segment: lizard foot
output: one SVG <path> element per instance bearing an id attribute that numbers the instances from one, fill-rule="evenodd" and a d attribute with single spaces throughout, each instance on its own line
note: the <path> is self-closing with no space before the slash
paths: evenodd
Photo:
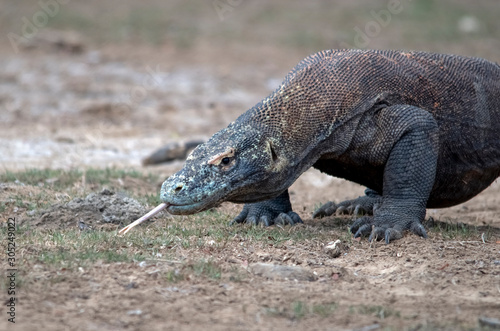
<path id="1" fill-rule="evenodd" d="M 354 238 L 356 238 L 369 235 L 369 241 L 378 240 L 385 240 L 386 244 L 387 244 L 391 241 L 399 239 L 403 237 L 403 231 L 408 230 L 424 238 L 427 238 L 427 234 L 425 229 L 421 222 L 417 220 L 407 222 L 401 221 L 387 221 L 383 219 L 374 220 L 374 217 L 365 216 L 358 219 L 356 219 L 350 228 L 351 233 L 354 233 Z"/>
<path id="2" fill-rule="evenodd" d="M 249 203 L 245 204 L 241 213 L 234 219 L 230 222 L 230 226 L 237 223 L 245 223 L 255 225 L 260 224 L 267 226 L 275 224 L 287 225 L 288 224 L 292 225 L 303 222 L 300 217 L 296 213 L 292 211 L 292 207 L 289 198 L 288 190 L 280 195 L 272 199 L 254 203 Z"/>
<path id="3" fill-rule="evenodd" d="M 365 189 L 365 196 L 361 196 L 355 199 L 349 200 L 344 201 L 336 205 L 334 202 L 328 202 L 322 206 L 313 213 L 313 218 L 321 218 L 327 216 L 333 215 L 334 213 L 339 214 L 345 214 L 354 215 L 367 214 L 371 215 L 373 212 L 382 201 L 382 197 L 376 191 L 369 189 Z"/>
<path id="4" fill-rule="evenodd" d="M 300 223 L 303 223 L 299 215 L 291 210 L 283 210 L 277 206 L 273 205 L 267 201 L 262 202 L 246 204 L 240 214 L 229 223 L 231 225 L 238 223 L 245 223 L 253 225 L 261 224 L 265 226 L 269 226 L 274 224 L 287 225 L 292 225 Z"/>

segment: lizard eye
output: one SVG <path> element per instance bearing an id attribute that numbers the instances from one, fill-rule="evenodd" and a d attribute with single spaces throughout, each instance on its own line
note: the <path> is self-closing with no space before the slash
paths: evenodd
<path id="1" fill-rule="evenodd" d="M 217 154 L 217 155 L 212 158 L 208 161 L 207 160 L 207 164 L 212 165 L 218 166 L 220 165 L 225 166 L 229 166 L 231 163 L 232 159 L 235 154 L 234 148 L 230 148 L 225 151 L 225 152 Z"/>

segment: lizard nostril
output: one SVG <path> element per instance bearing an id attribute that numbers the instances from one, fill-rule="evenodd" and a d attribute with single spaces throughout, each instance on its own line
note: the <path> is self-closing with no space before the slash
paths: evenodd
<path id="1" fill-rule="evenodd" d="M 184 185 L 182 184 L 177 184 L 177 186 L 174 190 L 176 194 L 177 193 L 181 191 L 183 189 Z"/>

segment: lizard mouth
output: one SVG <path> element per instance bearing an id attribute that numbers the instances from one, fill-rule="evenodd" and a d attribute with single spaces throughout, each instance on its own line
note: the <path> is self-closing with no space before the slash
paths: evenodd
<path id="1" fill-rule="evenodd" d="M 207 205 L 207 203 L 203 201 L 194 203 L 186 204 L 170 204 L 166 209 L 170 214 L 177 215 L 188 215 L 197 213 L 205 210 L 210 208 L 211 206 Z"/>

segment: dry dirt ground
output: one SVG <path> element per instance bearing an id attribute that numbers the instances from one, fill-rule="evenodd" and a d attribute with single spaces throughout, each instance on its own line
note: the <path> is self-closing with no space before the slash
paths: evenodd
<path id="1" fill-rule="evenodd" d="M 226 230 L 225 224 L 242 207 L 226 203 L 217 209 L 217 217 L 207 213 L 199 217 L 172 218 L 162 214 L 153 224 L 133 230 L 143 247 L 125 238 L 116 239 L 117 251 L 133 252 L 149 258 L 119 262 L 100 259 L 80 267 L 59 267 L 36 259 L 42 250 L 66 244 L 49 241 L 17 248 L 23 282 L 19 287 L 15 326 L 6 320 L 7 288 L 3 286 L 0 330 L 49 330 L 266 330 L 303 329 L 318 330 L 481 329 L 480 317 L 500 318 L 500 182 L 496 182 L 475 198 L 457 207 L 426 212 L 437 222 L 428 222 L 429 236 L 427 240 L 410 235 L 389 245 L 353 240 L 347 232 L 349 217 L 312 220 L 310 214 L 322 202 L 358 197 L 364 190 L 360 186 L 310 170 L 291 187 L 291 202 L 306 224 L 276 229 L 251 229 L 244 226 Z M 22 171 L 27 168 L 72 169 L 106 168 L 133 169 L 154 174 L 159 179 L 152 183 L 128 177 L 121 178 L 112 184 L 134 194 L 157 194 L 160 181 L 181 168 L 182 162 L 144 168 L 140 160 L 168 142 L 209 137 L 273 90 L 289 69 L 303 57 L 325 46 L 329 40 L 351 40 L 352 28 L 371 19 L 366 9 L 361 19 L 348 23 L 357 13 L 355 1 L 348 5 L 337 3 L 336 18 L 349 26 L 347 35 L 315 34 L 316 30 L 295 36 L 292 43 L 273 45 L 275 31 L 268 35 L 256 28 L 254 37 L 247 44 L 200 37 L 191 45 L 189 37 L 143 44 L 127 38 L 103 42 L 94 36 L 85 36 L 80 29 L 93 32 L 83 20 L 70 30 L 78 34 L 70 36 L 57 29 L 68 24 L 63 20 L 43 30 L 16 54 L 7 40 L 0 51 L 0 171 Z M 481 56 L 500 62 L 500 45 L 497 33 L 498 22 L 485 19 L 499 7 L 480 0 L 473 9 L 462 1 L 452 28 L 470 33 L 467 38 L 450 33 L 441 39 L 418 32 L 406 34 L 396 19 L 372 41 L 372 47 L 416 48 Z M 1 183 L 0 201 L 4 204 L 2 223 L 12 216 L 33 228 L 26 236 L 77 230 L 78 220 L 63 211 L 64 203 L 51 224 L 25 208 L 17 208 L 11 203 L 14 196 L 38 196 L 46 194 L 65 203 L 74 198 L 71 194 L 18 183 Z M 259 1 L 234 8 L 234 17 L 245 21 L 242 27 L 229 18 L 228 40 L 244 38 L 255 24 L 271 24 L 281 13 L 279 4 L 262 14 L 255 9 Z M 186 238 L 170 238 L 174 244 L 160 242 L 160 234 L 170 232 L 169 224 L 184 225 L 196 233 Z M 80 197 L 103 190 L 101 185 L 86 186 L 82 179 Z M 308 6 L 293 2 L 298 8 L 330 10 L 324 2 L 314 1 Z M 101 5 L 74 4 L 74 11 L 90 12 Z M 112 233 L 119 227 L 115 225 L 95 226 L 94 232 Z M 28 6 L 22 12 L 10 8 L 19 18 L 41 9 Z M 337 239 L 341 241 L 335 254 L 324 248 Z M 2 31 L 19 31 L 21 25 L 8 26 L 3 19 Z M 180 13 L 180 22 L 189 22 L 189 11 Z M 202 19 L 197 31 L 211 31 Z M 297 12 L 292 11 L 284 20 L 295 22 Z M 270 264 L 290 268 L 282 270 L 268 270 Z M 2 251 L 2 267 L 7 268 L 7 255 Z M 211 235 L 210 228 L 222 232 L 224 236 Z M 200 261 L 206 261 L 201 272 L 197 266 Z M 117 18 L 126 9 L 119 7 Z M 350 14 L 343 18 L 341 9 Z M 398 37 L 407 43 L 397 44 Z"/>

